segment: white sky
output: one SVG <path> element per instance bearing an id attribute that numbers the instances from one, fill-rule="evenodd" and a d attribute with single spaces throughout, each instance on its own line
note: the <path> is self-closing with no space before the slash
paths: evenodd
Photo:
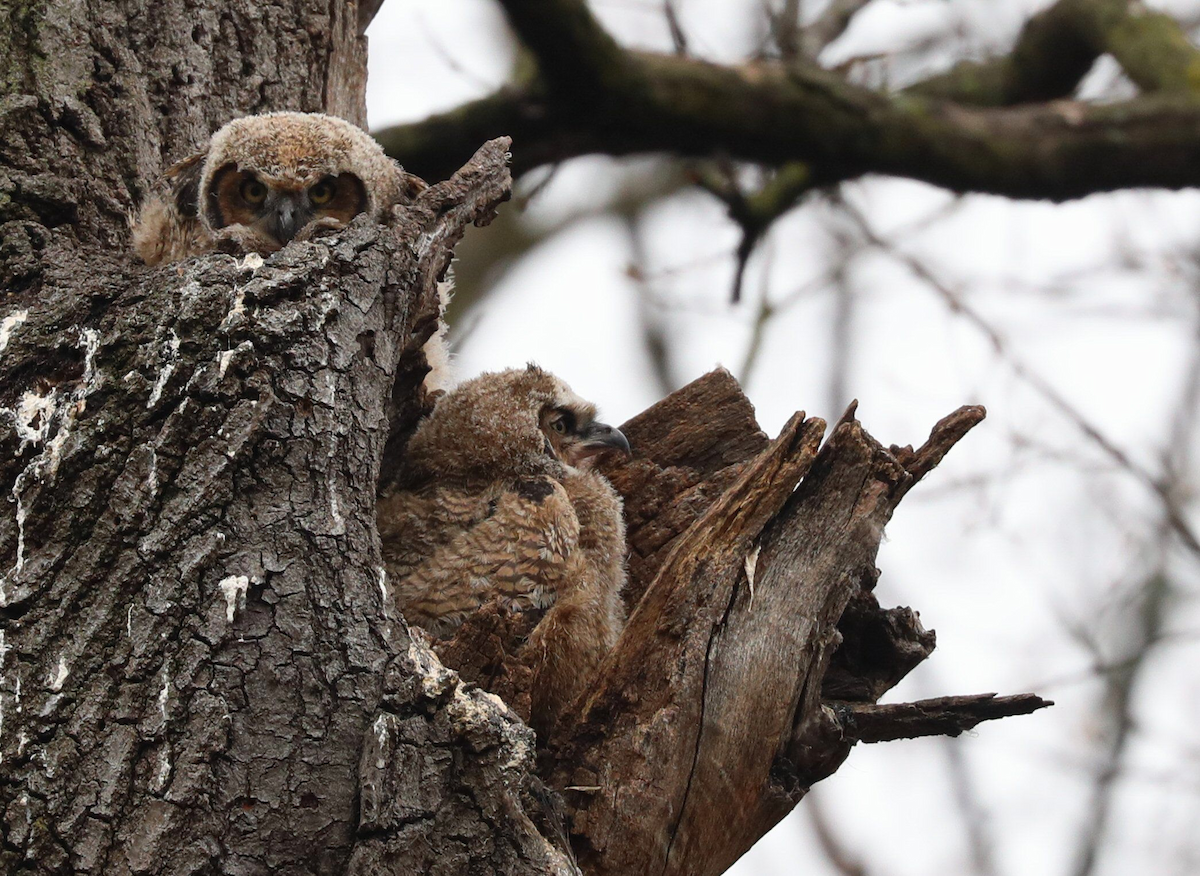
<path id="1" fill-rule="evenodd" d="M 816 789 L 837 832 L 874 875 L 968 872 L 963 825 L 947 776 L 947 744 L 961 751 L 983 806 L 1001 874 L 1070 873 L 1100 733 L 1094 716 L 1102 686 L 1086 672 L 1094 658 L 1066 630 L 1074 624 L 1110 645 L 1121 642 L 1120 593 L 1145 566 L 1156 505 L 1147 488 L 1123 473 L 995 352 L 986 338 L 892 256 L 870 252 L 852 260 L 849 277 L 856 301 L 847 385 L 865 425 L 884 443 L 920 443 L 937 419 L 963 403 L 985 403 L 990 415 L 900 507 L 879 555 L 881 602 L 913 605 L 938 633 L 938 651 L 888 698 L 892 701 L 956 693 L 1035 691 L 1058 701 L 1054 709 L 989 725 L 953 743 L 927 740 L 859 747 L 836 775 Z M 954 201 L 947 193 L 911 181 L 870 179 L 845 186 L 844 195 L 903 253 L 917 258 L 1001 333 L 1009 351 L 1140 464 L 1157 471 L 1195 340 L 1198 193 L 1126 192 L 1058 206 L 977 196 Z M 639 334 L 639 287 L 627 272 L 635 256 L 629 230 L 617 217 L 571 219 L 584 207 L 611 196 L 624 176 L 648 163 L 589 157 L 565 164 L 527 208 L 524 221 L 552 235 L 516 266 L 474 313 L 458 364 L 462 376 L 534 360 L 560 374 L 618 423 L 654 402 L 659 393 Z M 809 204 L 780 221 L 749 266 L 743 305 L 727 303 L 736 231 L 714 198 L 689 190 L 652 206 L 639 225 L 650 287 L 668 327 L 672 374 L 678 385 L 720 364 L 739 371 L 761 289 L 776 303 L 826 272 L 839 219 L 828 205 Z M 1114 834 L 1097 874 L 1200 873 L 1200 696 L 1196 562 L 1181 554 L 1173 569 L 1181 590 L 1167 625 L 1180 636 L 1157 650 L 1135 695 L 1137 727 L 1117 802 Z M 368 107 L 372 126 L 415 119 L 491 91 L 513 62 L 501 15 L 489 0 L 387 0 L 372 29 Z M 1022 0 L 879 0 L 828 53 L 831 60 L 902 50 L 873 74 L 897 83 L 932 68 L 921 41 L 961 31 L 960 53 L 1005 47 L 1035 3 Z M 794 409 L 833 418 L 840 412 L 829 398 L 833 295 L 820 284 L 773 318 L 748 391 L 768 432 L 775 432 Z M 681 19 L 696 52 L 720 61 L 738 60 L 756 36 L 748 24 L 756 0 L 680 0 Z M 833 873 L 817 848 L 802 805 L 731 871 L 736 876 Z M 625 44 L 664 49 L 668 39 L 658 3 L 647 0 L 597 0 L 595 10 Z M 1118 76 L 1102 63 L 1087 83 L 1088 93 L 1104 93 Z M 1195 500 L 1195 462 L 1191 478 L 1191 523 L 1200 529 Z M 1200 3 L 1178 1 L 1164 5 L 1194 15 Z"/>

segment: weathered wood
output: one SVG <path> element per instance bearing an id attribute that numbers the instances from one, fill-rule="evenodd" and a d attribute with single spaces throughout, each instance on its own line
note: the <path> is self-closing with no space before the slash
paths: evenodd
<path id="1" fill-rule="evenodd" d="M 833 698 L 871 704 L 932 652 L 934 640 L 909 609 L 882 610 L 872 593 L 878 574 L 873 562 L 883 528 L 898 501 L 984 413 L 967 407 L 940 422 L 923 448 L 886 450 L 862 430 L 850 409 L 817 455 L 822 423 L 793 420 L 777 441 L 766 443 L 742 394 L 727 374 L 714 372 L 627 424 L 635 458 L 606 471 L 627 499 L 634 587 L 647 587 L 619 644 L 600 671 L 595 690 L 554 738 L 545 758 L 553 784 L 566 795 L 579 862 L 588 875 L 639 872 L 712 875 L 722 872 L 797 803 L 812 783 L 832 773 L 862 736 L 853 729 L 858 705 Z M 866 713 L 875 737 L 913 727 L 907 712 Z M 1024 702 L 940 717 L 942 727 L 978 714 L 1017 714 L 1030 706 Z M 646 544 L 651 563 L 636 554 Z"/>
<path id="2" fill-rule="evenodd" d="M 674 836 L 694 778 L 695 759 L 707 720 L 713 659 L 729 643 L 722 634 L 757 538 L 785 502 L 815 457 L 824 423 L 795 416 L 780 436 L 746 466 L 735 484 L 678 541 L 636 609 L 614 652 L 602 666 L 597 691 L 584 702 L 577 725 L 554 743 L 554 787 L 590 789 L 568 792 L 580 861 L 588 873 L 660 872 L 667 865 Z"/>
<path id="3" fill-rule="evenodd" d="M 634 452 L 628 461 L 612 455 L 601 460 L 600 469 L 624 498 L 629 556 L 630 581 L 624 598 L 631 612 L 666 558 L 673 540 L 700 518 L 738 476 L 739 466 L 763 450 L 769 441 L 755 420 L 754 409 L 730 373 L 719 368 L 681 389 L 621 426 Z"/>
<path id="4" fill-rule="evenodd" d="M 1000 697 L 993 693 L 975 695 L 944 697 L 899 704 L 848 704 L 839 716 L 847 736 L 868 743 L 935 735 L 957 736 L 986 720 L 1031 713 L 1054 703 L 1032 694 Z"/>

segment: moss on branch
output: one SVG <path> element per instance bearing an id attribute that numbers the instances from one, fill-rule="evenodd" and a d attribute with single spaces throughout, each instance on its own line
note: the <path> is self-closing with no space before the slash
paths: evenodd
<path id="1" fill-rule="evenodd" d="M 979 62 L 961 62 L 950 71 L 919 83 L 911 89 L 925 95 L 981 106 L 1004 106 L 1069 97 L 1100 55 L 1112 54 L 1132 81 L 1144 92 L 1166 92 L 1200 97 L 1200 52 L 1192 45 L 1178 22 L 1164 13 L 1154 12 L 1128 0 L 1061 0 L 1028 21 L 1009 54 Z"/>
<path id="2" fill-rule="evenodd" d="M 813 65 L 758 62 L 735 67 L 620 49 L 579 0 L 503 0 L 514 29 L 537 58 L 539 73 L 532 81 L 423 121 L 378 132 L 387 150 L 417 173 L 438 178 L 485 138 L 504 133 L 513 135 L 518 171 L 580 155 L 664 152 L 691 157 L 725 156 L 769 166 L 809 163 L 814 181 L 822 183 L 881 173 L 916 179 L 959 192 L 986 192 L 1018 198 L 1062 200 L 1129 187 L 1182 188 L 1200 184 L 1200 55 L 1169 16 L 1134 10 L 1126 0 L 1063 0 L 1029 22 L 1010 56 L 990 62 L 963 66 L 896 95 L 873 91 Z M 1102 106 L 1052 100 L 1069 95 L 1100 53 L 1112 52 L 1147 94 L 1130 101 Z"/>

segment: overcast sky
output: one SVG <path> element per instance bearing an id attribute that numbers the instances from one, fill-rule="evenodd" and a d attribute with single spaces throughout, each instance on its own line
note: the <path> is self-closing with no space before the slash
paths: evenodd
<path id="1" fill-rule="evenodd" d="M 844 198 L 895 250 L 859 252 L 848 260 L 849 342 L 842 397 L 832 398 L 838 296 L 827 274 L 845 240 L 862 236 L 842 210 L 816 198 L 778 223 L 749 265 L 742 305 L 728 303 L 737 232 L 714 197 L 690 189 L 651 206 L 634 229 L 613 215 L 583 216 L 633 176 L 654 172 L 654 161 L 584 158 L 563 165 L 526 207 L 522 221 L 548 235 L 464 321 L 459 375 L 536 361 L 558 373 L 618 423 L 654 402 L 661 392 L 643 341 L 643 313 L 667 333 L 671 378 L 677 386 L 720 364 L 741 375 L 761 295 L 778 307 L 746 386 L 765 430 L 774 434 L 794 409 L 834 418 L 850 396 L 860 399 L 859 418 L 883 443 L 920 443 L 936 420 L 961 404 L 986 404 L 989 416 L 901 506 L 879 555 L 881 602 L 914 606 L 938 635 L 938 651 L 893 692 L 890 701 L 950 694 L 1033 691 L 1058 701 L 1050 711 L 990 724 L 957 741 L 925 740 L 857 748 L 837 774 L 814 791 L 838 834 L 874 873 L 922 876 L 970 872 L 963 806 L 950 779 L 950 757 L 961 754 L 1002 874 L 1065 874 L 1072 866 L 1104 729 L 1095 716 L 1104 691 L 1082 639 L 1095 638 L 1104 660 L 1120 660 L 1129 644 L 1130 591 L 1158 561 L 1157 499 L 1145 483 L 1118 466 L 1079 427 L 1081 418 L 1150 473 L 1158 473 L 1197 345 L 1197 251 L 1200 199 L 1196 193 L 1125 192 L 1057 206 L 976 196 L 959 199 L 914 181 L 871 179 L 843 186 Z M 1118 787 L 1113 832 L 1097 874 L 1200 872 L 1200 688 L 1195 556 L 1168 550 L 1173 591 L 1165 641 L 1153 651 L 1135 693 L 1135 735 Z M 490 0 L 388 0 L 372 27 L 368 108 L 372 126 L 414 119 L 485 94 L 504 80 L 513 59 L 502 18 Z M 829 51 L 830 61 L 888 53 L 868 74 L 895 84 L 963 54 L 1005 48 L 1028 13 L 1046 4 L 1021 0 L 877 1 Z M 754 42 L 756 0 L 678 0 L 682 23 L 697 54 L 727 63 L 742 58 Z M 833 873 L 814 843 L 805 802 L 731 871 L 736 876 Z M 625 44 L 665 50 L 670 42 L 657 1 L 603 0 L 593 7 Z M 1120 96 L 1128 90 L 1112 64 L 1102 60 L 1083 87 L 1088 96 Z M 1195 499 L 1197 437 L 1190 433 L 1190 521 L 1200 529 Z M 1159 4 L 1195 14 L 1200 2 Z M 967 305 L 969 316 L 947 306 L 952 297 Z M 913 274 L 915 260 L 939 286 Z"/>

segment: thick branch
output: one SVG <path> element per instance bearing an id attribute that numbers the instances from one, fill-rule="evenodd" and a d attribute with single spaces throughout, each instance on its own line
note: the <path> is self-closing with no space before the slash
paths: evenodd
<path id="1" fill-rule="evenodd" d="M 618 49 L 576 0 L 557 0 L 553 8 L 563 16 L 534 17 L 523 1 L 506 3 L 519 34 L 527 35 L 546 72 L 539 82 L 432 119 L 379 132 L 390 152 L 420 174 L 439 148 L 453 152 L 485 129 L 513 124 L 519 149 L 529 152 L 529 165 L 595 152 L 617 155 L 661 151 L 686 156 L 724 155 L 769 165 L 798 161 L 812 162 L 822 183 L 878 172 L 916 179 L 954 190 L 1060 200 L 1134 186 L 1188 187 L 1200 183 L 1200 105 L 1187 96 L 1160 95 L 1106 106 L 1055 103 L 991 109 L 967 106 L 920 94 L 921 87 L 893 96 L 865 89 L 812 66 L 756 63 L 736 68 Z M 1084 0 L 1072 0 L 1031 22 L 1011 59 L 998 66 L 967 68 L 927 85 L 929 90 L 987 104 L 1005 104 L 1068 94 L 1103 46 L 1114 51 L 1125 45 L 1124 63 L 1139 83 L 1180 93 L 1194 66 L 1194 49 L 1179 42 L 1156 16 L 1126 15 L 1096 38 L 1071 10 Z M 592 90 L 585 102 L 556 99 L 554 75 L 584 78 Z M 580 54 L 561 50 L 556 34 Z"/>
<path id="2" fill-rule="evenodd" d="M 442 179 L 453 171 L 482 141 L 500 136 L 510 136 L 518 146 L 513 158 L 514 173 L 519 174 L 542 164 L 556 160 L 555 151 L 546 147 L 561 140 L 544 96 L 538 87 L 530 86 L 509 86 L 489 96 L 415 123 L 395 126 L 373 132 L 388 154 L 402 162 L 406 169 L 426 179 Z"/>
<path id="3" fill-rule="evenodd" d="M 510 24 L 522 42 L 536 57 L 545 84 L 584 113 L 589 112 L 591 101 L 624 90 L 629 64 L 628 55 L 598 23 L 585 2 L 578 0 L 501 0 Z"/>
<path id="4" fill-rule="evenodd" d="M 1007 55 L 980 61 L 962 61 L 945 73 L 934 76 L 909 88 L 910 92 L 978 106 L 1003 106 L 1060 99 L 1070 96 L 1104 50 L 1086 24 L 1088 13 L 1096 4 L 1093 0 L 1062 0 L 1028 20 L 1012 49 Z"/>

